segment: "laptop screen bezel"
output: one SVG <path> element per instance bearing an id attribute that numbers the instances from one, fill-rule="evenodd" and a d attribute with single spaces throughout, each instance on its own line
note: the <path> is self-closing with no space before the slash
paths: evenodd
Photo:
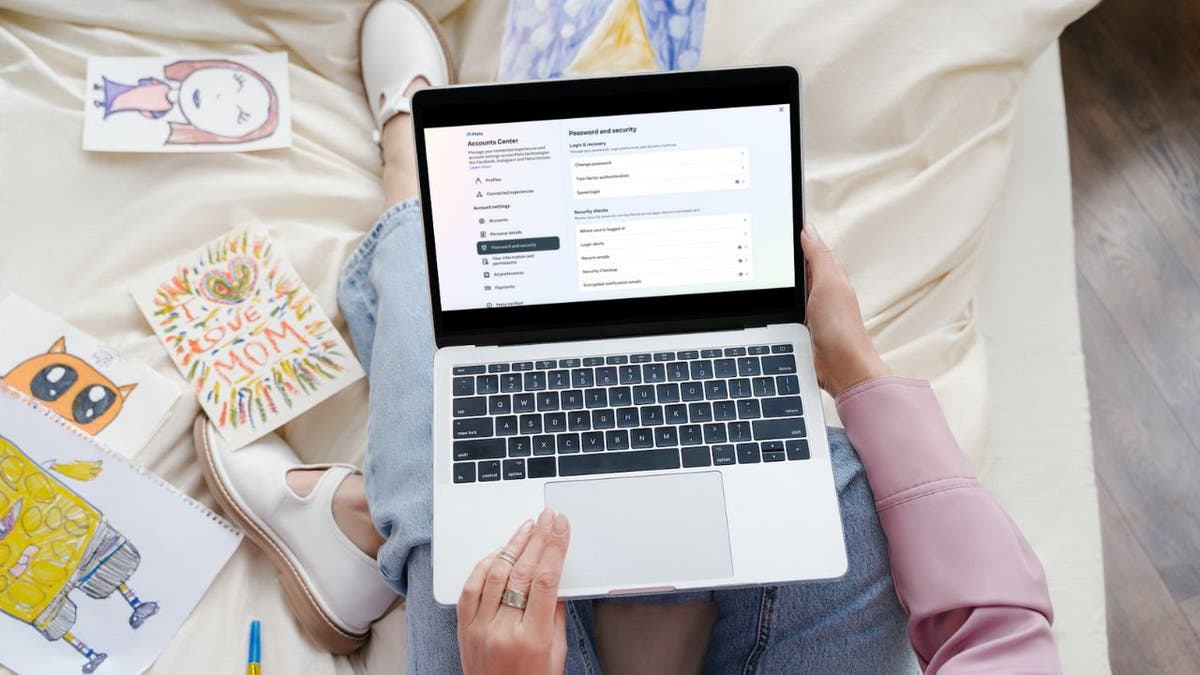
<path id="1" fill-rule="evenodd" d="M 804 261 L 799 238 L 803 217 L 803 189 L 799 73 L 790 66 L 753 67 L 422 89 L 413 96 L 412 106 L 435 342 L 439 347 L 579 340 L 665 333 L 724 330 L 775 323 L 804 322 Z M 790 287 L 751 290 L 446 311 L 442 310 L 424 130 L 429 128 L 632 114 L 745 107 L 772 104 L 789 104 L 793 218 L 794 284 Z"/>

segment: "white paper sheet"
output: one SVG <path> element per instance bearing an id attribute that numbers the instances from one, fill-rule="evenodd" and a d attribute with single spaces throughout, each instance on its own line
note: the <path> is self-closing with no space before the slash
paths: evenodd
<path id="1" fill-rule="evenodd" d="M 96 339 L 59 318 L 14 295 L 0 301 L 0 376 L 7 385 L 39 400 L 69 423 L 94 436 L 106 447 L 126 457 L 133 457 L 150 439 L 167 417 L 180 392 L 174 384 L 145 364 L 126 361 Z"/>
<path id="2" fill-rule="evenodd" d="M 0 395 L 0 662 L 19 673 L 40 675 L 77 674 L 89 663 L 97 674 L 139 673 L 149 667 L 178 630 L 239 543 L 242 535 L 224 521 L 156 477 L 101 449 L 92 439 L 63 424 L 54 414 L 4 387 Z"/>
<path id="3" fill-rule="evenodd" d="M 184 152 L 237 152 L 291 146 L 291 111 L 287 55 L 283 52 L 253 55 L 185 57 L 89 57 L 85 97 L 83 149 L 98 151 L 169 153 Z"/>

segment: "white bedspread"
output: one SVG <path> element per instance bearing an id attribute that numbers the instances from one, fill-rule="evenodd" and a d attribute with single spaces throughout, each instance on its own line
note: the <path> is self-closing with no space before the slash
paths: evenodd
<path id="1" fill-rule="evenodd" d="M 0 294 L 16 292 L 102 338 L 123 354 L 179 378 L 126 292 L 128 279 L 241 223 L 263 221 L 331 315 L 340 265 L 382 207 L 379 158 L 357 71 L 356 29 L 366 3 L 346 0 L 288 6 L 269 0 L 230 2 L 60 2 L 6 0 L 0 21 Z M 873 336 L 895 371 L 932 380 L 961 444 L 1026 530 L 1048 567 L 1062 623 L 1057 626 L 1070 672 L 1094 672 L 1103 667 L 1103 605 L 1086 418 L 1062 421 L 1064 448 L 1044 443 L 1039 454 L 1005 445 L 1024 441 L 988 428 L 988 359 L 976 320 L 976 302 L 985 249 L 1005 185 L 1019 85 L 1030 62 L 1095 0 L 910 0 L 777 2 L 770 0 L 710 0 L 702 60 L 705 66 L 779 62 L 795 64 L 804 75 L 808 215 L 847 264 Z M 281 50 L 289 51 L 295 140 L 292 149 L 248 154 L 167 156 L 90 154 L 79 150 L 87 55 L 232 54 Z M 365 655 L 340 659 L 321 654 L 297 632 L 265 558 L 245 544 L 155 667 L 159 672 L 232 672 L 241 666 L 248 618 L 264 618 L 266 660 L 276 672 L 353 672 L 366 660 L 394 668 L 396 633 L 381 634 Z M 365 384 L 357 385 L 289 425 L 284 433 L 307 461 L 360 460 L 365 447 Z M 505 2 L 441 0 L 426 4 L 448 30 L 466 81 L 489 80 L 496 64 Z M 187 433 L 198 406 L 186 399 L 137 460 L 209 504 Z M 993 374 L 1010 392 L 1033 386 L 1039 356 L 1078 376 L 1077 326 L 1071 353 L 1037 353 L 1037 342 L 1025 343 L 1029 367 L 1008 360 L 1005 372 Z M 1020 335 L 990 330 L 987 348 L 1012 354 Z M 1037 304 L 1043 300 L 1036 284 L 1015 284 L 1007 300 Z M 1068 261 L 1046 259 L 1056 284 L 1073 284 Z M 1011 454 L 1041 465 L 1004 470 Z M 1086 521 L 1074 538 L 1061 512 Z M 1061 492 L 1036 471 L 1063 473 Z M 1024 327 L 1030 336 L 1057 330 L 1033 321 Z M 1076 311 L 1072 294 L 1056 306 L 1067 314 Z M 1024 406 L 1025 417 L 1050 414 Z M 1082 583 L 1071 575 L 1086 565 Z"/>

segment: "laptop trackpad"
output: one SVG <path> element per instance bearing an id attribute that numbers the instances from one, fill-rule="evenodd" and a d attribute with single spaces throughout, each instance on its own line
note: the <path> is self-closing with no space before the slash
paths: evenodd
<path id="1" fill-rule="evenodd" d="M 570 549 L 563 581 L 564 587 L 670 586 L 682 581 L 726 578 L 733 575 L 722 477 L 718 471 L 672 475 L 630 477 L 546 483 L 545 504 L 569 517 L 572 527 Z"/>

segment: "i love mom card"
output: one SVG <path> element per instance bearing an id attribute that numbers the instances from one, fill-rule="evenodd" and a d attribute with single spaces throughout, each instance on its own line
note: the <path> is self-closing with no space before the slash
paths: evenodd
<path id="1" fill-rule="evenodd" d="M 364 376 L 361 366 L 303 281 L 261 228 L 235 230 L 139 281 L 130 292 L 188 383 L 200 404 L 224 439 L 237 449 L 275 429 Z"/>

